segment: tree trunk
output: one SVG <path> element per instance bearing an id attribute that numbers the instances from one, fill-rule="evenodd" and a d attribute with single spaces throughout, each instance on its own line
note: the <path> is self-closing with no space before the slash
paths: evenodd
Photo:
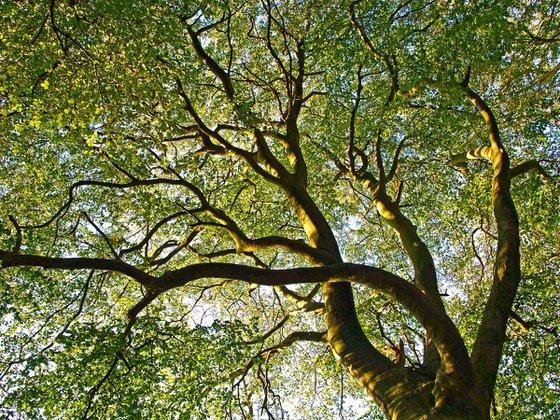
<path id="1" fill-rule="evenodd" d="M 437 419 L 462 419 L 483 420 L 490 419 L 489 409 L 474 406 L 467 398 L 463 399 L 460 392 L 455 393 L 455 398 L 449 398 L 444 404 L 437 407 L 433 393 L 434 381 L 425 376 L 419 371 L 412 371 L 406 368 L 392 369 L 388 374 L 375 378 L 374 396 L 368 389 L 368 393 L 382 410 L 387 418 L 398 420 Z"/>

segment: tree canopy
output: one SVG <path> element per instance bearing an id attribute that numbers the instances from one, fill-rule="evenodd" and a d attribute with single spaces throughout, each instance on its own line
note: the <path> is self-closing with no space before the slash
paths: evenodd
<path id="1" fill-rule="evenodd" d="M 460 418 L 559 418 L 560 359 L 560 242 L 559 203 L 560 147 L 560 19 L 557 1 L 358 0 L 354 1 L 275 0 L 153 1 L 0 1 L 0 317 L 0 415 L 9 418 Z"/>

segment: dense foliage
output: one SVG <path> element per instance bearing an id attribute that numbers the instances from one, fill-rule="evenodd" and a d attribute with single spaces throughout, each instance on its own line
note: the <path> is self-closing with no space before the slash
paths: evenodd
<path id="1" fill-rule="evenodd" d="M 469 403 L 501 419 L 560 418 L 560 337 L 560 240 L 559 203 L 560 147 L 560 15 L 557 1 L 364 0 L 355 2 L 282 0 L 242 1 L 0 1 L 0 261 L 0 416 L 11 418 L 377 418 L 383 414 L 410 416 L 380 383 L 394 371 L 395 381 L 438 414 L 449 407 L 471 414 Z M 454 374 L 466 352 L 473 354 L 464 371 Z M 461 403 L 456 402 L 465 389 L 477 389 Z M 340 279 L 353 282 L 353 299 Z"/>

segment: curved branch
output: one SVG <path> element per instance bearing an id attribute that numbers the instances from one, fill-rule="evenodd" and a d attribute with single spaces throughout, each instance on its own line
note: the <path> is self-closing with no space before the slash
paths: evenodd
<path id="1" fill-rule="evenodd" d="M 278 236 L 269 236 L 255 239 L 249 239 L 242 245 L 241 252 L 251 252 L 261 250 L 277 248 L 289 250 L 305 258 L 312 263 L 318 264 L 330 255 L 321 249 L 311 247 L 302 240 L 295 240 Z"/>
<path id="2" fill-rule="evenodd" d="M 490 146 L 481 146 L 474 149 L 464 152 L 457 154 L 451 155 L 451 163 L 458 168 L 459 168 L 462 173 L 466 175 L 467 173 L 467 164 L 469 160 L 475 160 L 484 158 L 490 161 L 492 160 L 492 150 Z"/>
<path id="3" fill-rule="evenodd" d="M 502 144 L 496 118 L 487 103 L 475 92 L 464 83 L 462 87 L 468 99 L 476 106 L 486 123 L 490 141 L 490 147 L 476 149 L 483 156 L 490 160 L 493 169 L 492 192 L 492 204 L 498 232 L 498 242 L 494 267 L 493 282 L 489 296 L 486 303 L 482 319 L 472 351 L 472 359 L 474 367 L 484 384 L 489 400 L 495 383 L 505 341 L 507 324 L 520 280 L 520 251 L 519 222 L 517 212 L 510 192 L 511 184 L 511 174 L 509 157 Z"/>
<path id="4" fill-rule="evenodd" d="M 96 186 L 109 188 L 126 189 L 141 186 L 170 185 L 184 186 L 194 193 L 201 202 L 205 201 L 205 197 L 199 189 L 193 184 L 187 181 L 181 179 L 179 180 L 160 178 L 153 178 L 155 179 L 141 180 L 135 179 L 127 183 L 119 183 L 102 181 L 88 180 L 79 181 L 73 184 L 69 189 L 67 202 L 51 217 L 44 223 L 36 225 L 19 226 L 23 229 L 36 229 L 45 227 L 49 225 L 63 214 L 71 205 L 74 199 L 75 192 L 79 187 L 86 186 Z"/>
<path id="5" fill-rule="evenodd" d="M 219 134 L 218 130 L 211 130 L 202 120 L 194 108 L 190 99 L 184 89 L 180 78 L 176 77 L 175 80 L 177 87 L 179 96 L 183 99 L 186 110 L 193 119 L 201 132 L 209 137 L 214 139 L 229 152 L 245 160 L 254 171 L 266 180 L 276 185 L 282 185 L 283 181 L 279 178 L 268 172 L 259 165 L 254 154 L 246 150 L 236 147 L 226 140 L 223 136 Z"/>
<path id="6" fill-rule="evenodd" d="M 384 62 L 384 63 L 387 68 L 391 81 L 391 89 L 386 102 L 388 104 L 394 100 L 395 96 L 400 90 L 398 76 L 398 72 L 396 66 L 396 59 L 394 55 L 389 56 L 378 51 L 373 45 L 360 22 L 359 22 L 355 13 L 355 6 L 361 1 L 353 1 L 350 6 L 350 18 L 353 25 L 356 29 L 362 41 L 370 52 L 372 53 L 374 57 Z"/>
<path id="7" fill-rule="evenodd" d="M 0 250 L 0 258 L 3 268 L 27 266 L 36 267 L 40 267 L 48 269 L 77 270 L 86 269 L 110 271 L 122 273 L 134 279 L 144 286 L 148 289 L 152 289 L 157 283 L 157 277 L 151 275 L 129 264 L 119 260 L 96 258 L 68 258 L 46 257 L 36 255 L 22 254 L 17 254 L 10 252 Z"/>
<path id="8" fill-rule="evenodd" d="M 146 295 L 131 308 L 127 311 L 127 317 L 129 321 L 125 329 L 124 333 L 125 337 L 129 337 L 133 327 L 136 322 L 138 314 L 144 309 L 162 293 L 159 291 L 149 291 Z"/>
<path id="9" fill-rule="evenodd" d="M 541 165 L 539 161 L 535 159 L 531 159 L 524 162 L 511 168 L 510 172 L 512 178 L 513 178 L 534 169 L 536 170 L 541 179 L 546 180 L 550 178 L 549 174 L 546 171 Z"/>
<path id="10" fill-rule="evenodd" d="M 318 264 L 329 256 L 325 251 L 312 247 L 302 240 L 296 240 L 280 236 L 273 235 L 254 239 L 249 238 L 236 222 L 222 210 L 214 207 L 208 203 L 205 199 L 202 203 L 206 213 L 218 222 L 217 226 L 226 229 L 235 243 L 237 248 L 237 253 L 249 253 L 260 250 L 273 249 L 285 249 L 303 257 L 314 264 Z"/>
<path id="11" fill-rule="evenodd" d="M 279 270 L 271 270 L 226 263 L 211 263 L 195 264 L 176 270 L 168 271 L 158 278 L 121 261 L 90 258 L 57 258 L 15 254 L 0 250 L 0 257 L 4 267 L 21 266 L 36 266 L 46 268 L 71 269 L 90 269 L 114 271 L 128 275 L 146 287 L 150 293 L 138 304 L 138 310 L 132 314 L 131 321 L 135 318 L 136 314 L 162 292 L 176 288 L 201 278 L 211 278 L 234 279 L 260 285 L 279 286 L 290 284 L 309 284 L 313 283 L 336 284 L 358 283 L 389 295 L 402 304 L 424 327 L 432 338 L 443 362 L 436 381 L 435 397 L 445 399 L 450 389 L 460 389 L 467 393 L 476 388 L 476 382 L 467 352 L 461 337 L 454 324 L 444 312 L 440 311 L 420 289 L 398 276 L 378 268 L 356 264 L 342 263 L 328 266 Z"/>
<path id="12" fill-rule="evenodd" d="M 392 296 L 413 314 L 426 329 L 434 335 L 434 340 L 448 367 L 448 372 L 465 363 L 466 350 L 452 321 L 444 314 L 437 310 L 427 296 L 416 287 L 402 278 L 379 268 L 349 263 L 343 263 L 320 267 L 301 268 L 278 270 L 270 270 L 229 263 L 210 263 L 194 264 L 177 270 L 167 271 L 160 277 L 153 276 L 122 261 L 93 258 L 67 258 L 45 257 L 35 255 L 15 254 L 0 250 L 0 257 L 3 267 L 28 266 L 67 270 L 86 269 L 113 271 L 128 275 L 150 290 L 157 293 L 179 287 L 198 279 L 209 278 L 235 279 L 260 285 L 277 286 L 292 284 L 336 283 L 349 281 L 363 285 Z M 468 370 L 463 365 L 464 372 L 468 377 Z"/>
<path id="13" fill-rule="evenodd" d="M 397 168 L 399 155 L 404 145 L 404 139 L 398 144 L 389 173 L 386 175 L 381 152 L 381 130 L 379 128 L 375 146 L 378 181 L 372 173 L 364 169 L 358 172 L 350 165 L 350 175 L 364 186 L 370 193 L 376 205 L 378 212 L 386 222 L 397 232 L 406 252 L 414 267 L 414 275 L 415 283 L 421 290 L 427 294 L 439 312 L 445 315 L 445 309 L 439 291 L 434 261 L 428 248 L 418 235 L 417 228 L 401 211 L 399 207 L 400 196 L 402 192 L 402 183 L 400 184 L 397 200 L 393 201 L 386 191 L 386 185 L 395 175 Z M 440 360 L 429 332 L 427 332 L 427 344 L 425 348 L 424 364 L 435 371 Z M 357 109 L 358 101 L 356 101 L 351 118 L 351 126 L 350 147 L 359 150 L 353 146 L 354 133 L 353 128 L 355 114 Z M 367 168 L 368 158 L 362 151 L 363 168 Z M 361 90 L 361 80 L 359 80 L 358 95 Z"/>
<path id="14" fill-rule="evenodd" d="M 282 163 L 277 159 L 271 151 L 262 132 L 255 129 L 253 133 L 260 156 L 263 160 L 270 172 L 277 176 L 282 178 L 286 178 L 290 176 L 290 173 L 286 169 Z"/>
<path id="15" fill-rule="evenodd" d="M 286 134 L 288 145 L 286 150 L 296 177 L 303 185 L 307 185 L 307 166 L 302 154 L 300 146 L 300 137 L 298 125 L 298 119 L 303 102 L 303 86 L 305 71 L 305 53 L 303 49 L 303 40 L 297 43 L 296 55 L 297 59 L 297 74 L 293 81 L 293 89 L 291 95 L 289 95 L 290 103 L 288 115 L 286 120 L 287 128 Z"/>
<path id="16" fill-rule="evenodd" d="M 292 76 L 285 66 L 275 50 L 272 44 L 272 22 L 278 22 L 273 20 L 272 13 L 272 7 L 269 0 L 265 6 L 264 2 L 263 5 L 267 15 L 266 42 L 267 49 L 279 68 L 284 77 L 286 88 L 288 95 L 291 95 L 291 82 Z"/>
<path id="17" fill-rule="evenodd" d="M 159 290 L 168 290 L 182 286 L 195 280 L 208 277 L 234 279 L 260 285 L 275 286 L 294 284 L 354 282 L 387 294 L 394 298 L 415 316 L 433 338 L 435 344 L 441 356 L 447 375 L 452 376 L 463 386 L 475 384 L 473 372 L 469 369 L 470 361 L 461 337 L 454 324 L 444 312 L 440 311 L 422 291 L 404 279 L 379 268 L 349 263 L 342 263 L 322 267 L 300 268 L 280 270 L 270 270 L 225 263 L 209 263 L 205 264 L 194 264 L 180 269 L 167 272 L 156 281 Z"/>
<path id="18" fill-rule="evenodd" d="M 285 286 L 275 286 L 276 290 L 277 290 L 290 301 L 294 303 L 297 307 L 299 312 L 306 312 L 323 313 L 325 308 L 324 303 L 317 302 L 313 300 L 313 293 L 309 294 L 312 296 L 303 296 L 291 290 Z"/>
<path id="19" fill-rule="evenodd" d="M 417 233 L 417 227 L 400 211 L 399 202 L 402 191 L 402 182 L 400 185 L 397 200 L 393 201 L 386 191 L 387 178 L 382 160 L 381 147 L 381 130 L 378 130 L 375 148 L 379 180 L 368 171 L 355 172 L 351 168 L 350 173 L 353 178 L 361 183 L 370 193 L 379 213 L 385 222 L 391 226 L 398 234 L 401 242 L 414 267 L 414 275 L 415 283 L 431 300 L 439 312 L 446 313 L 439 291 L 434 261 L 428 248 Z M 424 363 L 435 370 L 439 362 L 439 355 L 434 346 L 432 339 L 428 331 Z M 392 179 L 396 171 L 399 155 L 404 144 L 404 139 L 397 147 L 389 174 Z M 366 167 L 367 157 L 364 153 L 363 157 Z"/>
<path id="20" fill-rule="evenodd" d="M 326 332 L 304 331 L 296 331 L 291 333 L 279 343 L 273 346 L 267 348 L 260 351 L 248 361 L 244 367 L 235 371 L 230 374 L 230 379 L 234 379 L 240 377 L 244 377 L 252 367 L 256 364 L 258 360 L 264 357 L 267 360 L 273 355 L 299 341 L 318 342 L 322 342 L 328 344 L 326 337 Z"/>

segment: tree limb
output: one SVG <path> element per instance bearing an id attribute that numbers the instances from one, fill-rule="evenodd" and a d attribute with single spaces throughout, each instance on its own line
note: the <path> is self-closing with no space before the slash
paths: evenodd
<path id="1" fill-rule="evenodd" d="M 350 6 L 350 18 L 353 25 L 357 31 L 364 44 L 374 57 L 384 62 L 389 74 L 391 82 L 391 87 L 389 95 L 385 104 L 389 104 L 394 100 L 395 96 L 400 90 L 398 73 L 396 65 L 396 59 L 394 55 L 383 54 L 375 48 L 360 22 L 359 22 L 355 13 L 355 6 L 362 1 L 353 1 Z"/>
<path id="2" fill-rule="evenodd" d="M 323 303 L 317 302 L 312 299 L 313 295 L 309 296 L 303 296 L 291 290 L 285 286 L 275 286 L 276 290 L 277 290 L 290 301 L 294 303 L 299 309 L 299 311 L 310 312 L 317 312 L 319 313 L 324 312 L 325 306 Z"/>
<path id="3" fill-rule="evenodd" d="M 224 88 L 227 97 L 231 100 L 234 98 L 234 91 L 230 76 L 219 64 L 208 55 L 202 46 L 197 32 L 193 30 L 191 26 L 187 24 L 187 29 L 194 49 L 197 55 L 200 59 L 208 68 L 221 82 Z"/>
<path id="4" fill-rule="evenodd" d="M 357 173 L 351 170 L 352 177 L 359 182 L 369 191 L 379 213 L 385 222 L 391 226 L 398 234 L 405 251 L 413 264 L 415 284 L 427 294 L 440 312 L 445 314 L 445 309 L 439 291 L 434 261 L 428 248 L 417 233 L 417 227 L 401 211 L 399 207 L 400 190 L 402 183 L 399 189 L 399 198 L 394 202 L 386 192 L 385 183 L 387 182 L 382 160 L 381 147 L 381 133 L 379 129 L 375 148 L 379 180 L 368 171 L 361 171 Z M 424 364 L 436 369 L 439 362 L 439 356 L 432 343 L 432 339 L 428 333 Z M 405 142 L 401 141 L 395 154 L 389 176 L 393 177 L 396 170 L 399 152 Z M 367 155 L 362 158 L 367 161 Z"/>
<path id="5" fill-rule="evenodd" d="M 88 269 L 118 272 L 126 275 L 134 279 L 150 290 L 157 282 L 157 277 L 151 275 L 125 262 L 118 260 L 95 258 L 68 258 L 46 257 L 35 255 L 17 254 L 0 250 L 0 258 L 3 268 L 27 266 L 36 267 L 41 267 L 47 269 L 77 270 Z"/>
<path id="6" fill-rule="evenodd" d="M 546 180 L 550 178 L 546 171 L 541 165 L 539 161 L 534 159 L 532 159 L 524 162 L 511 168 L 510 172 L 512 178 L 513 178 L 534 169 L 536 170 L 541 179 Z"/>
<path id="7" fill-rule="evenodd" d="M 403 138 L 399 143 L 397 146 L 389 172 L 386 177 L 386 181 L 387 183 L 391 181 L 396 173 L 398 166 L 399 157 L 401 152 L 404 147 L 406 139 L 407 138 Z"/>
<path id="8" fill-rule="evenodd" d="M 519 222 L 516 209 L 510 192 L 511 184 L 511 174 L 509 157 L 502 144 L 496 118 L 487 103 L 475 92 L 464 83 L 462 87 L 467 98 L 476 106 L 486 123 L 490 142 L 490 146 L 475 149 L 479 155 L 489 159 L 493 169 L 492 192 L 492 204 L 498 232 L 498 242 L 494 267 L 493 282 L 490 293 L 485 306 L 482 319 L 473 348 L 471 357 L 475 370 L 483 382 L 489 401 L 494 387 L 505 341 L 507 324 L 520 280 L 520 253 Z"/>
<path id="9" fill-rule="evenodd" d="M 198 279 L 210 278 L 234 279 L 260 285 L 277 286 L 292 284 L 334 283 L 349 281 L 367 286 L 392 296 L 413 314 L 426 329 L 434 333 L 438 349 L 443 353 L 450 368 L 464 362 L 466 351 L 463 344 L 453 323 L 446 315 L 437 310 L 426 296 L 416 287 L 400 277 L 378 268 L 350 263 L 342 263 L 328 266 L 277 270 L 270 270 L 228 263 L 211 263 L 193 264 L 177 270 L 167 271 L 161 277 L 156 277 L 121 261 L 92 258 L 62 258 L 17 254 L 0 251 L 0 257 L 3 267 L 26 266 L 71 270 L 86 269 L 113 271 L 128 275 L 153 292 L 149 296 L 179 287 Z"/>
<path id="10" fill-rule="evenodd" d="M 194 108 L 189 98 L 184 89 L 180 79 L 175 77 L 179 95 L 183 100 L 187 111 L 201 131 L 209 137 L 215 139 L 223 147 L 228 151 L 246 161 L 254 171 L 266 180 L 277 185 L 283 184 L 281 179 L 268 172 L 260 166 L 252 153 L 246 150 L 234 146 L 215 130 L 211 130 L 202 120 Z"/>
<path id="11" fill-rule="evenodd" d="M 197 279 L 209 277 L 235 279 L 261 285 L 276 286 L 290 284 L 326 283 L 350 281 L 356 283 L 361 284 L 392 296 L 413 314 L 426 329 L 431 333 L 449 372 L 463 370 L 468 378 L 469 370 L 464 364 L 470 365 L 464 344 L 452 321 L 446 315 L 436 308 L 429 298 L 416 287 L 402 278 L 378 268 L 356 264 L 344 263 L 321 267 L 301 268 L 281 270 L 265 270 L 257 268 L 225 263 L 193 264 L 181 269 L 166 272 L 157 282 L 158 290 L 168 290 L 182 286 Z"/>

